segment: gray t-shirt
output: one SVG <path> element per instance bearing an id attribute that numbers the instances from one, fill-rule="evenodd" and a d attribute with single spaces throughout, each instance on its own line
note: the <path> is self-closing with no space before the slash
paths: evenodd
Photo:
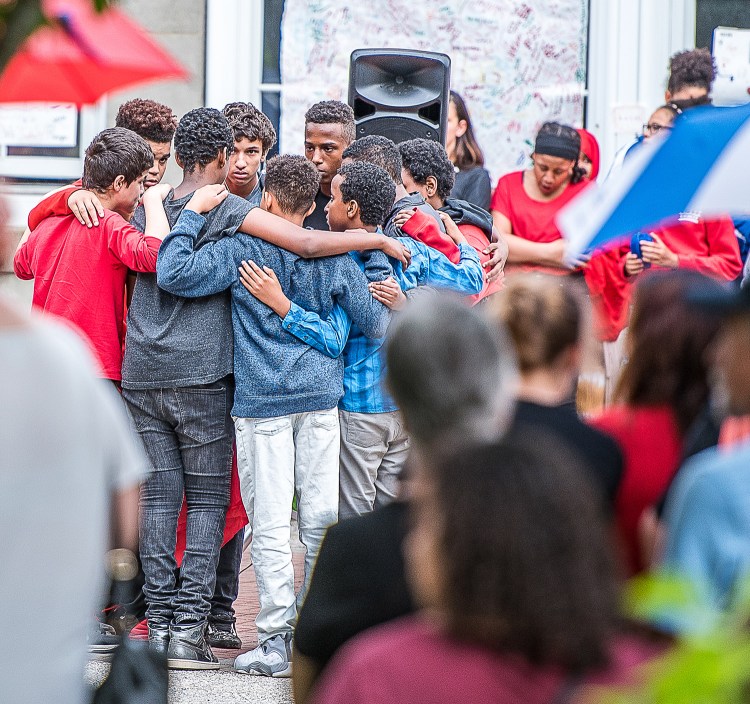
<path id="1" fill-rule="evenodd" d="M 122 387 L 139 390 L 144 389 L 183 387 L 211 383 L 231 373 L 233 369 L 233 341 L 229 291 L 201 298 L 187 299 L 170 294 L 158 287 L 156 275 L 139 273 L 128 315 L 126 342 L 122 371 Z M 235 233 L 253 206 L 246 200 L 230 194 L 221 204 L 206 214 L 206 224 L 196 243 L 196 248 Z M 172 228 L 192 195 L 174 199 L 170 193 L 163 205 Z M 146 228 L 143 208 L 139 206 L 132 220 L 133 225 L 142 231 Z"/>
<path id="2" fill-rule="evenodd" d="M 109 546 L 113 494 L 135 488 L 149 468 L 139 440 L 132 435 L 123 403 L 110 383 L 96 378 L 93 360 L 85 343 L 70 328 L 48 319 L 35 319 L 24 327 L 0 328 L 0 447 L 3 453 L 0 462 L 0 564 L 4 573 L 0 583 L 0 620 L 13 636 L 2 647 L 1 701 L 5 704 L 29 704 L 33 703 L 80 704 L 91 699 L 82 677 L 87 654 L 86 638 L 88 628 L 103 604 L 105 593 L 104 555 Z M 40 632 L 49 636 L 43 658 L 38 657 Z"/>

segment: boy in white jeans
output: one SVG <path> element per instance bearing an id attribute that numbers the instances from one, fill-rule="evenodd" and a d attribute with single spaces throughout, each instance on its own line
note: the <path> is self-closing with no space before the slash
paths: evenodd
<path id="1" fill-rule="evenodd" d="M 242 494 L 253 531 L 251 551 L 259 592 L 258 647 L 236 658 L 235 669 L 250 674 L 283 677 L 291 675 L 291 641 L 297 613 L 290 542 L 290 521 L 293 496 L 297 493 L 300 538 L 306 546 L 305 579 L 307 583 L 325 531 L 338 517 L 339 426 L 337 404 L 343 393 L 343 360 L 322 353 L 288 331 L 290 326 L 303 327 L 308 316 L 327 316 L 337 304 L 368 334 L 378 338 L 386 333 L 390 315 L 386 308 L 371 297 L 367 282 L 383 280 L 392 272 L 386 256 L 379 252 L 367 252 L 364 273 L 348 254 L 308 261 L 268 243 L 240 234 L 193 249 L 195 235 L 202 225 L 200 216 L 185 210 L 160 251 L 159 285 L 183 295 L 205 295 L 231 283 L 234 342 L 235 396 L 233 410 L 237 440 L 238 465 Z M 299 224 L 312 210 L 320 179 L 315 167 L 302 157 L 284 156 L 269 160 L 261 208 Z M 287 303 L 280 313 L 261 302 L 237 281 L 237 268 L 243 260 L 250 260 L 251 279 L 271 278 L 279 283 Z"/>

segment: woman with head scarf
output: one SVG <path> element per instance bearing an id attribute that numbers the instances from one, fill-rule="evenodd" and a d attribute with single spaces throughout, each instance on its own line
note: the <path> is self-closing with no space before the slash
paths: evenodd
<path id="1" fill-rule="evenodd" d="M 539 129 L 532 158 L 534 167 L 530 170 L 512 172 L 500 178 L 493 194 L 491 210 L 496 229 L 505 235 L 509 248 L 507 272 L 515 268 L 542 270 L 555 274 L 569 273 L 570 265 L 564 260 L 565 244 L 554 220 L 558 212 L 588 185 L 578 161 L 582 141 L 576 130 L 571 127 L 548 121 Z"/>

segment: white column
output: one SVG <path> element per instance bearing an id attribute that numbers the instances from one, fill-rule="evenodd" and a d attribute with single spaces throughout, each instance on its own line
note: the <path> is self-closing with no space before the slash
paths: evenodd
<path id="1" fill-rule="evenodd" d="M 227 102 L 238 101 L 251 102 L 260 108 L 260 87 L 263 38 L 263 0 L 208 0 L 206 23 L 206 73 L 205 100 L 206 106 L 221 109 Z"/>

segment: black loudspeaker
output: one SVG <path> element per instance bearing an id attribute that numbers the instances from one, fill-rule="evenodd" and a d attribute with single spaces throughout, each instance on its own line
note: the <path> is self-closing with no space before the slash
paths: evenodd
<path id="1" fill-rule="evenodd" d="M 349 82 L 349 103 L 354 112 L 357 138 L 372 134 L 388 137 L 397 143 L 415 138 L 426 138 L 444 143 L 450 93 L 450 59 L 446 54 L 398 49 L 357 49 L 351 55 Z"/>

